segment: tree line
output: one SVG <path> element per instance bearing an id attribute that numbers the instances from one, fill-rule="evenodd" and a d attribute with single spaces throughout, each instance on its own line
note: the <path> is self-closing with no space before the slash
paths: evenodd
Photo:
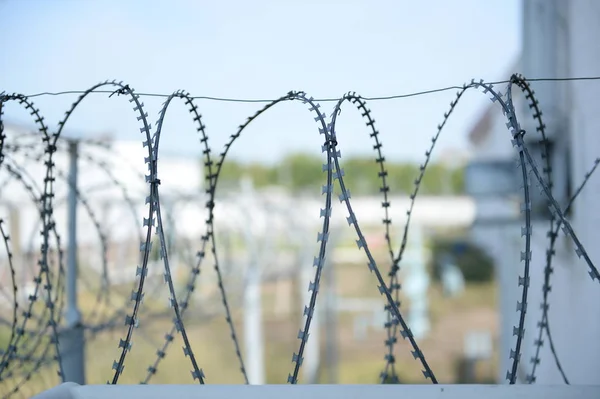
<path id="1" fill-rule="evenodd" d="M 325 180 L 325 174 L 322 170 L 323 160 L 319 157 L 307 154 L 297 153 L 288 155 L 280 162 L 274 165 L 266 165 L 258 162 L 250 163 L 244 163 L 231 159 L 226 160 L 223 165 L 219 179 L 219 184 L 230 185 L 237 184 L 242 177 L 248 177 L 252 180 L 255 187 L 260 188 L 271 186 L 283 186 L 295 193 L 319 191 Z M 352 157 L 340 161 L 340 165 L 344 170 L 344 182 L 354 195 L 375 195 L 380 192 L 381 180 L 379 176 L 380 166 L 372 157 Z M 439 163 L 430 163 L 421 182 L 419 193 L 426 195 L 459 195 L 464 193 L 464 167 L 451 168 Z M 392 162 L 385 162 L 387 173 L 386 180 L 392 194 L 410 194 L 414 189 L 414 181 L 419 177 L 420 169 L 419 164 Z"/>

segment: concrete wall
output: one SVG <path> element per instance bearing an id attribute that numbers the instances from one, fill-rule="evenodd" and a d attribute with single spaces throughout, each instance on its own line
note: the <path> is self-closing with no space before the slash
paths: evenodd
<path id="1" fill-rule="evenodd" d="M 600 285 L 589 278 L 587 264 L 575 256 L 574 244 L 561 233 L 557 244 L 549 312 L 550 326 L 561 363 L 571 384 L 600 384 L 600 312 Z M 600 37 L 600 4 L 594 0 L 570 1 L 558 1 L 557 14 L 558 46 L 565 49 L 558 57 L 558 70 L 568 70 L 561 76 L 600 76 L 600 47 L 595 40 Z M 558 85 L 559 106 L 567 117 L 568 129 L 564 133 L 570 137 L 573 182 L 577 187 L 600 154 L 600 123 L 599 104 L 597 94 L 598 84 L 581 81 Z M 592 259 L 598 266 L 600 257 L 600 248 L 594 243 L 597 238 L 596 227 L 600 221 L 600 211 L 597 198 L 600 193 L 600 176 L 594 176 L 578 198 L 571 218 L 575 231 Z M 542 298 L 541 286 L 545 257 L 547 223 L 534 226 L 532 268 L 532 290 L 528 308 L 527 343 L 523 357 L 526 362 L 526 370 L 532 366 L 528 361 L 534 349 L 533 334 L 541 317 L 540 303 Z M 538 383 L 555 383 L 562 380 L 553 359 L 546 339 L 537 376 Z"/>
<path id="2" fill-rule="evenodd" d="M 534 77 L 571 76 L 600 76 L 600 3 L 593 0 L 570 1 L 560 0 L 524 0 L 525 34 L 523 59 L 524 75 Z M 576 384 L 600 384 L 600 299 L 600 283 L 591 281 L 585 261 L 576 258 L 573 243 L 561 233 L 557 241 L 549 313 L 550 325 L 558 355 L 569 381 Z M 600 153 L 600 104 L 597 93 L 599 86 L 596 82 L 579 81 L 559 83 L 536 83 L 533 88 L 541 98 L 545 121 L 551 136 L 555 138 L 557 145 L 571 152 L 571 176 L 574 186 L 578 186 Z M 500 348 L 502 355 L 498 379 L 503 383 L 510 362 L 508 355 L 516 340 L 512 333 L 512 326 L 517 325 L 516 303 L 520 295 L 516 280 L 522 273 L 523 262 L 519 262 L 519 253 L 524 247 L 524 241 L 520 236 L 520 222 L 506 222 L 502 224 L 486 224 L 485 220 L 493 217 L 493 208 L 478 201 L 478 222 L 473 230 L 473 236 L 484 245 L 496 261 L 501 288 L 500 306 L 502 325 Z M 548 246 L 548 222 L 537 221 L 533 225 L 531 275 L 531 287 L 528 301 L 526 331 L 519 375 L 519 381 L 532 370 L 530 359 L 534 354 L 537 325 L 541 318 L 543 272 L 545 265 L 545 251 Z M 600 221 L 598 195 L 600 191 L 600 176 L 593 176 L 573 208 L 572 224 L 580 240 L 586 248 L 592 260 L 600 264 L 600 249 L 595 242 L 597 235 L 595 230 Z M 511 150 L 507 130 L 496 121 L 488 138 L 475 149 L 478 159 L 509 159 Z M 561 379 L 545 337 L 537 373 L 537 382 L 542 384 L 561 383 Z M 553 168 L 558 185 L 564 183 L 568 170 L 561 154 Z M 529 133 L 533 131 L 529 122 L 525 120 L 521 123 Z"/>

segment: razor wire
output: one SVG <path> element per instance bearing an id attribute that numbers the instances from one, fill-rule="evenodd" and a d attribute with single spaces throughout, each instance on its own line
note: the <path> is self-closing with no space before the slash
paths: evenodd
<path id="1" fill-rule="evenodd" d="M 126 335 L 118 341 L 119 354 L 112 364 L 113 378 L 109 383 L 116 384 L 122 374 L 140 322 L 147 287 L 152 245 L 157 242 L 163 280 L 168 290 L 168 302 L 173 314 L 172 327 L 157 351 L 155 361 L 149 366 L 143 383 L 148 383 L 157 370 L 175 336 L 180 334 L 184 343 L 183 352 L 190 362 L 192 378 L 202 384 L 208 381 L 201 366 L 203 360 L 195 354 L 187 336 L 184 319 L 197 285 L 203 263 L 210 252 L 227 323 L 242 376 L 248 381 L 218 255 L 214 221 L 218 179 L 230 149 L 249 124 L 278 104 L 285 102 L 299 102 L 307 107 L 317 125 L 317 130 L 322 139 L 320 149 L 325 158 L 322 169 L 325 174 L 325 184 L 321 188 L 324 204 L 319 213 L 322 223 L 317 235 L 318 252 L 313 261 L 314 276 L 309 285 L 310 299 L 303 309 L 304 323 L 297 335 L 300 344 L 292 356 L 293 369 L 286 380 L 291 384 L 297 383 L 310 333 L 311 323 L 315 312 L 330 232 L 335 182 L 341 191 L 337 198 L 347 211 L 346 222 L 355 232 L 357 248 L 365 252 L 368 269 L 376 276 L 378 292 L 385 297 L 386 322 L 385 363 L 379 382 L 398 381 L 395 365 L 395 353 L 398 333 L 409 342 L 412 355 L 421 364 L 424 377 L 437 384 L 437 380 L 400 310 L 400 292 L 399 273 L 407 243 L 412 213 L 422 180 L 439 137 L 450 116 L 466 91 L 474 87 L 489 96 L 505 115 L 511 141 L 517 152 L 523 187 L 522 200 L 524 250 L 521 254 L 523 270 L 518 282 L 522 297 L 517 301 L 518 325 L 512 329 L 517 342 L 509 355 L 513 363 L 505 378 L 513 385 L 516 381 L 524 336 L 530 273 L 532 224 L 530 184 L 534 181 L 546 198 L 551 212 L 549 242 L 544 273 L 542 315 L 534 345 L 533 370 L 526 380 L 533 384 L 544 331 L 550 341 L 552 353 L 565 381 L 568 382 L 552 343 L 548 321 L 548 294 L 552 272 L 551 264 L 556 238 L 561 227 L 574 243 L 577 256 L 585 261 L 592 280 L 600 280 L 600 274 L 564 215 L 596 169 L 598 160 L 587 174 L 566 208 L 561 208 L 552 194 L 552 177 L 541 110 L 527 79 L 514 74 L 503 93 L 484 81 L 474 82 L 461 86 L 433 137 L 411 194 L 399 248 L 395 252 L 390 231 L 391 226 L 388 175 L 379 134 L 365 98 L 350 92 L 338 99 L 328 120 L 317 100 L 300 91 L 293 91 L 267 104 L 246 120 L 230 138 L 215 162 L 209 143 L 209 139 L 193 96 L 181 90 L 170 95 L 161 108 L 154 133 L 139 95 L 128 85 L 115 81 L 102 82 L 82 93 L 65 114 L 54 133 L 50 134 L 40 113 L 27 96 L 3 93 L 0 97 L 0 167 L 8 172 L 10 180 L 19 182 L 39 209 L 42 240 L 34 285 L 26 310 L 19 314 L 18 287 L 9 236 L 0 219 L 0 232 L 8 258 L 14 304 L 11 320 L 2 321 L 11 327 L 7 347 L 0 354 L 0 382 L 20 376 L 21 380 L 8 395 L 14 394 L 44 363 L 58 364 L 58 376 L 63 378 L 58 339 L 58 326 L 61 320 L 64 278 L 63 256 L 53 210 L 59 204 L 54 187 L 57 179 L 66 180 L 65 173 L 54 163 L 54 156 L 61 148 L 62 132 L 70 117 L 89 94 L 100 92 L 127 98 L 139 122 L 148 174 L 143 177 L 145 188 L 145 214 L 139 231 L 138 223 L 139 262 L 135 269 L 135 281 L 131 295 L 122 295 L 123 305 L 105 320 L 95 319 L 100 312 L 94 312 L 89 329 L 115 328 L 118 319 L 125 319 Z M 182 292 L 177 292 L 169 259 L 172 249 L 164 231 L 175 227 L 162 212 L 158 158 L 163 123 L 174 98 L 183 101 L 194 121 L 202 149 L 206 183 L 205 228 L 196 257 Z M 379 169 L 385 238 L 390 264 L 387 284 L 373 256 L 352 206 L 350 190 L 345 183 L 338 140 L 343 141 L 336 131 L 336 122 L 345 101 L 353 103 L 366 121 Z M 26 137 L 38 141 L 24 144 L 7 143 L 2 120 L 5 104 L 18 101 L 33 117 L 41 135 Z M 521 127 L 513 104 L 512 90 L 514 84 L 525 94 L 541 137 L 544 167 L 540 169 L 528 150 L 523 137 L 526 133 Z M 101 286 L 95 300 L 108 306 L 110 285 L 107 262 L 107 233 L 87 198 L 90 193 L 77 190 L 77 199 L 91 219 L 101 243 Z M 95 168 L 102 169 L 112 185 L 119 188 L 133 216 L 137 218 L 134 201 L 128 190 L 101 160 L 89 154 L 82 157 Z M 14 159 L 12 154 L 23 154 L 26 162 L 43 162 L 45 169 L 42 187 L 38 187 L 34 178 L 27 175 L 25 166 Z M 42 310 L 34 309 L 40 289 L 45 291 L 45 302 Z M 57 265 L 52 262 L 51 235 L 56 245 Z M 35 341 L 29 348 L 18 345 L 25 336 Z M 35 365 L 19 374 L 19 370 L 30 360 Z M 43 345 L 42 338 L 49 329 L 51 338 Z M 27 327 L 29 319 L 39 322 L 33 329 Z M 159 290 L 151 289 L 151 295 Z"/>

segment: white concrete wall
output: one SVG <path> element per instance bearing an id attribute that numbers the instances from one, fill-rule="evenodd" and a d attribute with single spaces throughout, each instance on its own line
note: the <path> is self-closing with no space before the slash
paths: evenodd
<path id="1" fill-rule="evenodd" d="M 70 383 L 65 383 L 33 397 L 32 399 L 110 399 L 132 398 L 159 399 L 175 396 L 179 399 L 192 399 L 200 396 L 216 399 L 234 398 L 261 399 L 298 399 L 311 398 L 315 399 L 334 398 L 359 398 L 368 397 L 373 398 L 406 397 L 424 399 L 477 399 L 481 398 L 492 399 L 517 398 L 548 399 L 576 398 L 581 399 L 594 399 L 600 396 L 600 387 L 576 387 L 572 386 L 554 387 L 524 386 L 499 387 L 487 385 L 366 385 L 351 384 L 343 385 L 322 385 L 316 384 L 247 386 L 243 385 L 119 385 L 90 385 L 80 386 Z"/>
<path id="2" fill-rule="evenodd" d="M 561 234 L 558 244 L 550 302 L 550 323 L 557 351 L 566 374 L 572 384 L 600 384 L 600 287 L 599 281 L 593 282 L 587 273 L 588 269 L 584 261 L 575 256 L 573 245 Z M 597 93 L 600 86 L 596 82 L 570 82 L 569 103 L 564 104 L 570 117 L 570 131 L 573 155 L 572 160 L 574 184 L 578 186 L 596 158 L 600 156 L 600 104 Z M 597 41 L 600 36 L 600 3 L 593 0 L 569 1 L 566 13 L 569 28 L 565 32 L 568 46 L 569 76 L 600 76 L 600 45 Z M 600 174 L 591 179 L 575 204 L 572 219 L 574 229 L 596 266 L 600 268 L 600 248 L 596 242 L 598 235 L 596 228 L 600 225 Z M 545 344 L 538 376 L 538 383 L 554 383 L 561 378 L 551 358 L 548 346 Z M 531 297 L 529 331 L 535 330 L 535 321 L 540 318 L 539 299 Z M 536 276 L 532 276 L 532 281 L 539 281 L 544 262 L 543 251 L 532 259 Z M 536 247 L 541 247 L 546 240 L 541 225 L 535 235 Z M 533 283 L 533 292 L 541 299 L 540 285 Z M 532 337 L 527 342 L 531 345 Z"/>
<path id="3" fill-rule="evenodd" d="M 591 281 L 585 261 L 576 258 L 573 244 L 562 233 L 556 244 L 549 317 L 556 348 L 564 370 L 571 383 L 600 384 L 600 302 L 600 283 Z M 549 27 L 554 28 L 555 39 L 550 45 L 554 46 L 556 65 L 549 69 L 544 63 L 537 72 L 536 60 L 523 60 L 525 76 L 547 77 L 550 72 L 560 76 L 600 76 L 600 2 L 593 0 L 566 1 L 558 0 L 553 12 L 556 23 L 537 29 L 525 28 L 526 32 L 540 32 Z M 558 108 L 558 112 L 566 116 L 566 129 L 559 129 L 549 134 L 566 135 L 571 144 L 573 184 L 577 187 L 600 153 L 600 104 L 597 93 L 600 86 L 597 82 L 560 82 L 553 91 L 543 87 L 549 83 L 533 84 L 536 94 L 556 93 L 557 101 L 541 101 L 541 105 L 548 103 Z M 516 340 L 512 333 L 512 326 L 517 325 L 516 303 L 520 298 L 520 290 L 517 286 L 517 277 L 522 274 L 523 262 L 519 262 L 519 252 L 524 249 L 524 241 L 520 236 L 520 223 L 494 226 L 479 224 L 473 229 L 473 236 L 484 245 L 496 261 L 501 288 L 500 306 L 502 325 L 500 348 L 502 354 L 498 380 L 505 383 L 505 375 L 510 363 L 508 355 Z M 535 351 L 534 341 L 537 337 L 537 324 L 541 318 L 542 289 L 548 226 L 548 222 L 535 222 L 533 226 L 532 246 L 531 281 L 527 311 L 526 332 L 519 376 L 520 381 L 531 369 L 530 359 Z M 600 267 L 600 248 L 595 244 L 596 226 L 600 224 L 600 205 L 597 198 L 600 193 L 600 176 L 594 176 L 576 202 L 571 223 L 591 258 Z M 474 152 L 479 159 L 497 159 L 514 155 L 500 111 L 489 138 L 478 146 Z M 540 363 L 536 373 L 538 383 L 547 384 L 562 382 L 549 349 L 548 340 L 544 338 Z M 552 0 L 526 0 L 526 4 L 535 10 L 534 18 L 543 15 L 546 7 L 551 8 Z M 543 108 L 545 121 L 550 131 L 559 121 Z M 477 214 L 482 219 L 493 216 L 493 211 L 479 203 Z M 523 57 L 538 57 L 538 53 L 523 52 Z M 525 120 L 521 125 L 531 132 L 531 124 Z M 557 178 L 566 171 L 554 169 Z M 534 42 L 533 46 L 547 46 L 550 44 Z"/>
<path id="4" fill-rule="evenodd" d="M 250 208 L 250 215 L 257 228 L 264 229 L 269 222 L 269 228 L 284 231 L 292 220 L 300 221 L 311 228 L 316 233 L 321 226 L 320 211 L 324 204 L 320 199 L 296 199 L 289 197 L 282 201 L 272 202 L 272 206 L 260 204 Z M 418 197 L 413 213 L 412 221 L 428 227 L 469 227 L 475 218 L 475 205 L 471 199 L 462 197 L 446 198 Z M 113 197 L 109 207 L 103 208 L 104 198 L 100 200 L 90 197 L 89 201 L 95 215 L 113 242 L 135 237 L 136 229 L 141 229 L 143 216 L 147 213 L 143 197 L 133 198 L 137 219 L 133 216 L 125 202 L 120 197 Z M 188 238 L 196 238 L 204 233 L 207 213 L 204 207 L 206 200 L 197 196 L 194 200 L 174 202 L 175 208 L 171 207 L 172 202 L 164 202 L 162 207 L 163 221 L 166 225 L 165 230 L 170 229 L 168 218 L 175 219 L 177 235 Z M 384 213 L 379 198 L 355 198 L 351 203 L 357 219 L 362 227 L 377 226 L 383 232 Z M 239 228 L 248 210 L 243 205 L 243 198 L 238 198 L 234 201 L 223 199 L 217 201 L 215 208 L 215 222 L 221 229 L 226 227 Z M 21 241 L 25 250 L 33 237 L 33 247 L 37 248 L 40 242 L 38 232 L 41 226 L 36 224 L 38 219 L 34 206 L 26 201 L 19 209 L 21 221 Z M 84 208 L 81 205 L 78 209 L 78 240 L 80 244 L 99 244 L 97 231 Z M 408 198 L 391 198 L 392 206 L 389 213 L 394 225 L 394 231 L 398 231 L 404 227 L 409 202 Z M 348 213 L 343 204 L 335 204 L 332 214 L 332 224 L 343 228 L 353 234 L 346 222 Z M 66 220 L 66 209 L 63 205 L 55 207 L 54 216 L 56 220 Z M 57 225 L 57 231 L 61 237 L 66 237 L 66 224 Z M 7 218 L 9 208 L 0 203 L 0 217 Z M 288 214 L 290 209 L 294 209 L 293 215 Z M 3 196 L 3 200 L 8 200 L 9 196 Z M 400 240 L 395 233 L 393 238 Z"/>

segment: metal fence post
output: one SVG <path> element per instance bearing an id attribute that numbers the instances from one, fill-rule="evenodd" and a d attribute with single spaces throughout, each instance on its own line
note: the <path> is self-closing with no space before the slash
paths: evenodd
<path id="1" fill-rule="evenodd" d="M 244 231 L 248 254 L 248 260 L 244 293 L 244 332 L 248 382 L 253 385 L 261 385 L 265 383 L 264 350 L 264 339 L 262 325 L 261 271 L 258 256 L 259 256 L 257 248 L 260 240 L 256 238 L 258 233 L 253 227 L 254 225 L 251 217 L 244 226 Z M 247 200 L 251 209 L 256 206 L 255 195 L 252 181 L 247 179 L 242 181 L 242 193 Z"/>
<path id="2" fill-rule="evenodd" d="M 324 313 L 325 319 L 325 357 L 324 361 L 327 372 L 327 383 L 332 384 L 337 384 L 339 379 L 338 358 L 338 339 L 337 324 L 338 322 L 337 297 L 335 275 L 334 267 L 335 263 L 332 259 L 335 246 L 330 243 L 329 251 L 330 255 L 325 262 L 324 270 L 323 272 L 326 285 Z"/>
<path id="3" fill-rule="evenodd" d="M 318 383 L 320 366 L 321 365 L 320 354 L 320 318 L 319 309 L 317 306 L 312 318 L 309 338 L 306 344 L 303 364 L 304 370 L 303 376 L 306 384 L 314 384 Z M 310 303 L 311 291 L 308 290 L 309 284 L 314 277 L 314 268 L 312 265 L 313 254 L 310 250 L 311 246 L 305 245 L 302 250 L 302 256 L 300 285 L 303 301 L 307 305 Z"/>
<path id="4" fill-rule="evenodd" d="M 85 344 L 84 331 L 81 314 L 77 301 L 77 279 L 78 275 L 77 254 L 77 196 L 78 152 L 78 142 L 74 140 L 69 142 L 69 167 L 68 184 L 67 215 L 68 244 L 67 251 L 66 284 L 66 326 L 59 332 L 59 345 L 64 373 L 64 381 L 73 382 L 81 385 L 85 384 Z"/>

